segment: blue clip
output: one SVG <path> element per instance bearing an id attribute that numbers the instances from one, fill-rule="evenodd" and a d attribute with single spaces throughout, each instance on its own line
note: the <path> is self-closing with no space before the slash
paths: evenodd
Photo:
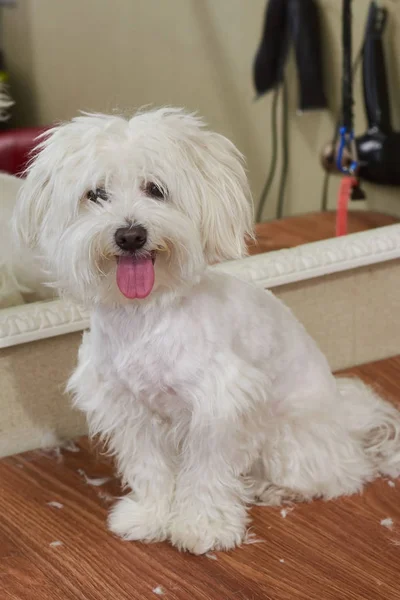
<path id="1" fill-rule="evenodd" d="M 340 143 L 337 158 L 336 164 L 339 171 L 345 174 L 353 175 L 356 170 L 358 165 L 357 156 L 356 146 L 353 131 L 349 132 L 347 131 L 346 127 L 341 127 L 339 131 L 340 135 Z M 345 148 L 349 148 L 350 156 L 352 161 L 349 167 L 345 167 L 343 164 L 343 153 Z"/>

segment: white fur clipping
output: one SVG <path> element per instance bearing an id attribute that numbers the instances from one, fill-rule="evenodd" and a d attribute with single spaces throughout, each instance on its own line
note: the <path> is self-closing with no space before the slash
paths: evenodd
<path id="1" fill-rule="evenodd" d="M 163 587 L 161 586 L 157 586 L 152 590 L 154 594 L 159 595 L 164 595 L 165 593 L 165 591 Z"/>
<path id="2" fill-rule="evenodd" d="M 393 519 L 391 518 L 385 518 L 380 521 L 380 524 L 384 527 L 390 529 L 392 529 L 393 525 Z"/>
<path id="3" fill-rule="evenodd" d="M 55 508 L 59 510 L 64 508 L 64 505 L 62 503 L 55 501 L 51 501 L 46 504 L 50 507 Z"/>
<path id="4" fill-rule="evenodd" d="M 101 486 L 108 482 L 111 478 L 110 477 L 94 478 L 88 477 L 84 470 L 82 469 L 78 469 L 78 473 L 82 476 L 84 480 L 87 484 L 92 486 L 97 487 Z"/>

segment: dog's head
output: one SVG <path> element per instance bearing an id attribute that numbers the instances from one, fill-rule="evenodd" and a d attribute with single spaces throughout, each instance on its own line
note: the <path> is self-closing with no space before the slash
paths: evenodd
<path id="1" fill-rule="evenodd" d="M 252 216 L 250 193 L 240 154 L 231 142 L 221 135 L 206 130 L 200 119 L 179 109 L 160 109 L 136 114 L 130 121 L 118 116 L 85 115 L 54 128 L 45 134 L 30 165 L 14 214 L 14 226 L 23 242 L 44 256 L 56 287 L 79 301 L 90 302 L 121 302 L 125 299 L 140 299 L 169 290 L 176 290 L 196 280 L 207 264 L 240 257 L 246 253 L 245 236 L 251 234 Z"/>

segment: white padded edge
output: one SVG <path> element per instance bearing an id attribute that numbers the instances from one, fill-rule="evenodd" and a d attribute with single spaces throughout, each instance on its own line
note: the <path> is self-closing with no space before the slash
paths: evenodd
<path id="1" fill-rule="evenodd" d="M 290 249 L 262 254 L 217 265 L 212 268 L 252 282 L 265 288 L 271 288 L 322 276 L 400 258 L 400 225 L 397 224 L 351 235 L 303 245 Z M 0 349 L 24 343 L 83 330 L 89 326 L 89 312 L 66 300 L 55 300 L 12 307 L 0 311 Z"/>

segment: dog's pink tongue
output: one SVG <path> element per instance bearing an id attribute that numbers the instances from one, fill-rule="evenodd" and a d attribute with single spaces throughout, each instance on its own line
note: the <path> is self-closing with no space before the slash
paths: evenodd
<path id="1" fill-rule="evenodd" d="M 117 284 L 119 289 L 123 295 L 130 299 L 142 299 L 147 297 L 152 290 L 154 283 L 155 276 L 154 271 L 154 266 L 151 257 L 143 258 L 137 258 L 126 256 L 118 258 L 117 269 Z"/>

